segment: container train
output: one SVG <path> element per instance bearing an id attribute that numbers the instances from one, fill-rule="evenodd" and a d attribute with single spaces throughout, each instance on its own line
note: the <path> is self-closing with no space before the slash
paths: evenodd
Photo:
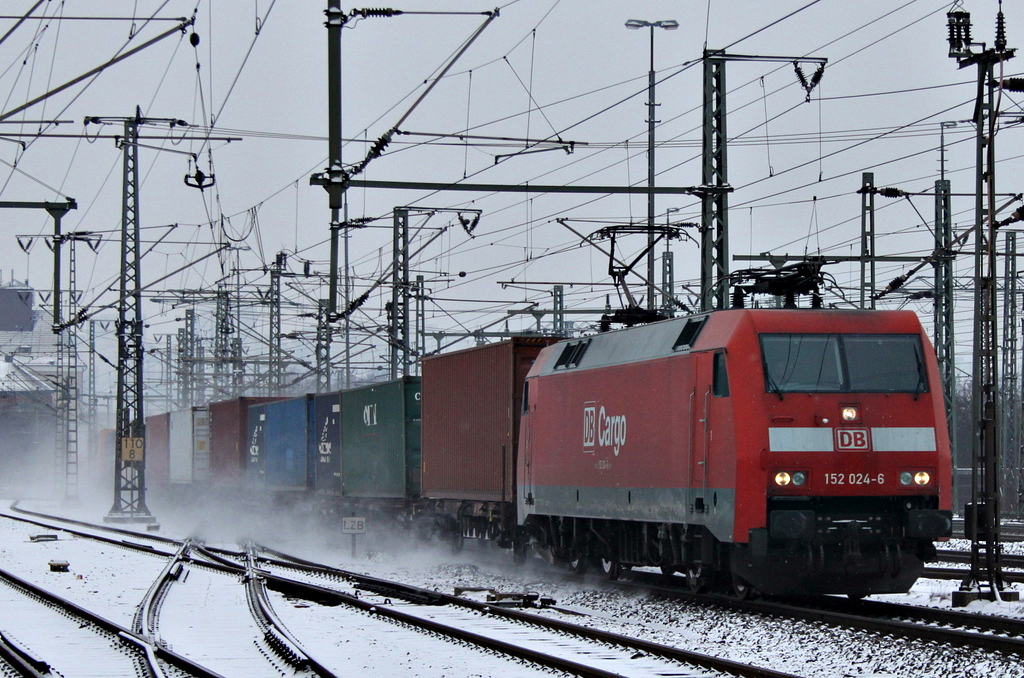
<path id="1" fill-rule="evenodd" d="M 148 418 L 147 486 L 232 489 L 282 500 L 302 498 L 335 511 L 395 517 L 426 533 L 437 532 L 457 546 L 466 538 L 492 540 L 522 559 L 531 549 L 578 572 L 596 566 L 612 579 L 631 566 L 684 573 L 694 589 L 728 586 L 738 595 L 843 593 L 852 596 L 908 591 L 952 528 L 950 447 L 936 358 L 913 312 L 761 309 L 734 309 L 695 315 L 569 340 L 525 337 L 422 359 L 421 375 L 339 392 L 281 400 L 240 399 Z"/>

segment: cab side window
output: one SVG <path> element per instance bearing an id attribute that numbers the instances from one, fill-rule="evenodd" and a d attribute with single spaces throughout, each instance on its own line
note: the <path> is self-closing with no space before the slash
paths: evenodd
<path id="1" fill-rule="evenodd" d="M 730 396 L 725 357 L 725 352 L 717 352 L 714 354 L 713 367 L 713 380 L 712 389 L 714 397 L 726 397 Z"/>

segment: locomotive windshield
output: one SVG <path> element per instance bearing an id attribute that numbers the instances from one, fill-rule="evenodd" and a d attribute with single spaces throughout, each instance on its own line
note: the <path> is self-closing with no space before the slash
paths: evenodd
<path id="1" fill-rule="evenodd" d="M 846 392 L 921 393 L 927 391 L 927 379 L 920 337 L 914 334 L 760 334 L 767 392 L 775 393 L 796 392 Z"/>

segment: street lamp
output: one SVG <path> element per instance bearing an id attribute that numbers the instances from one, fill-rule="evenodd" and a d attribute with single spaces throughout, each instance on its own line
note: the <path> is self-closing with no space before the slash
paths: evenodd
<path id="1" fill-rule="evenodd" d="M 655 255 L 654 251 L 655 239 L 654 221 L 655 217 L 655 197 L 653 192 L 655 177 L 654 149 L 655 145 L 655 90 L 654 45 L 655 27 L 673 31 L 680 26 L 676 20 L 661 20 L 652 22 L 630 18 L 625 24 L 626 28 L 633 30 L 644 28 L 650 28 L 650 61 L 648 91 L 648 208 L 647 293 L 647 310 L 655 310 Z"/>

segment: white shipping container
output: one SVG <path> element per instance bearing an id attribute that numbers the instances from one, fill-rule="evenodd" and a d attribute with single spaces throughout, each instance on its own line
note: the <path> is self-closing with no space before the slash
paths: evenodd
<path id="1" fill-rule="evenodd" d="M 169 435 L 169 482 L 174 483 L 193 483 L 193 411 L 189 410 L 170 412 Z"/>
<path id="2" fill-rule="evenodd" d="M 192 478 L 194 482 L 205 483 L 210 481 L 210 432 L 208 407 L 194 407 L 192 411 L 193 417 L 192 441 L 193 445 L 192 458 Z"/>

